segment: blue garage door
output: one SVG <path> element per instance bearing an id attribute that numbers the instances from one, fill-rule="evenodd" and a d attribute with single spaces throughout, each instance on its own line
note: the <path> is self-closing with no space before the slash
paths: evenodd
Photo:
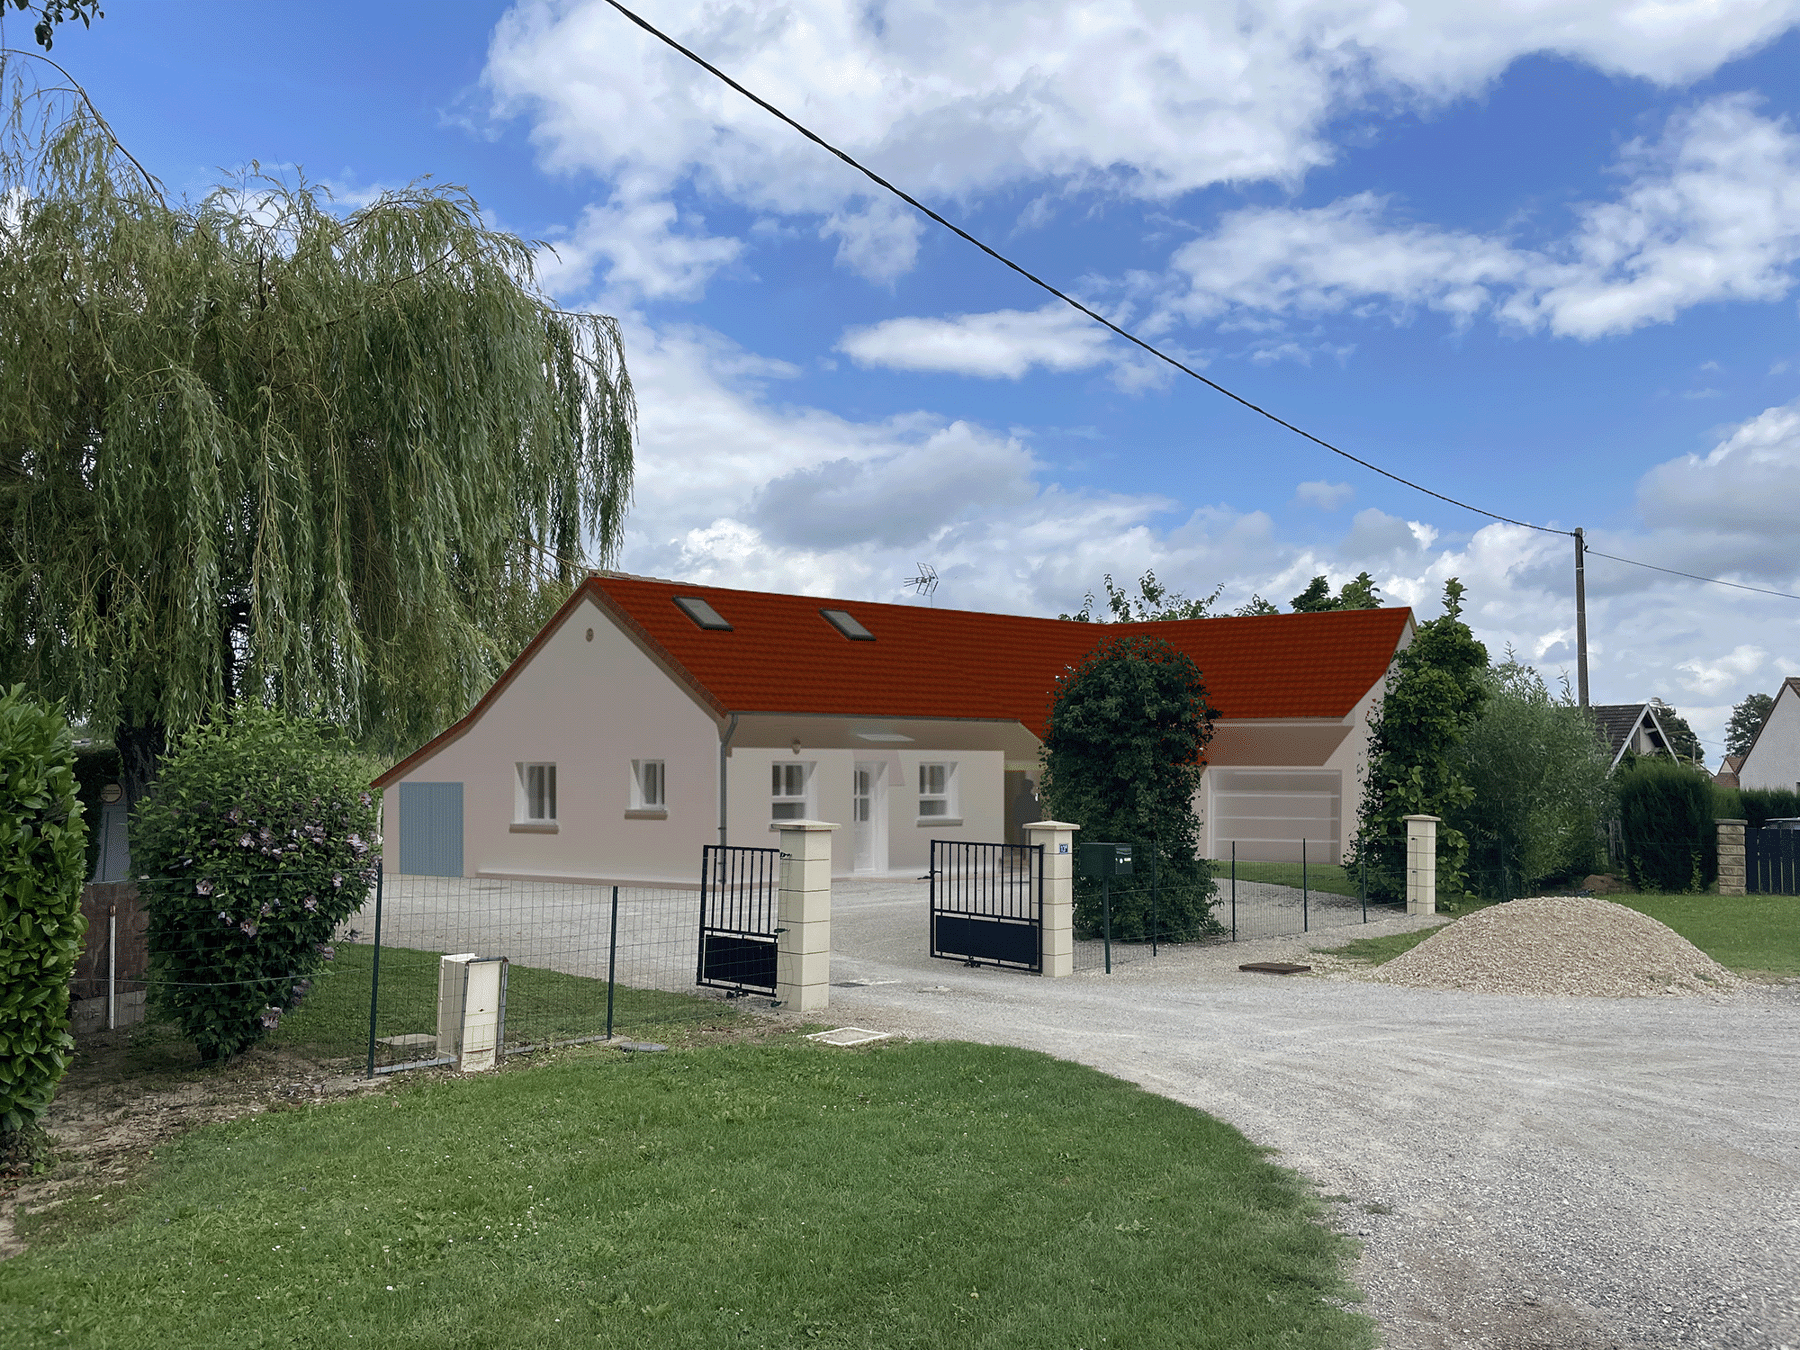
<path id="1" fill-rule="evenodd" d="M 407 782 L 399 785 L 400 843 L 400 873 L 414 875 L 463 876 L 463 784 L 459 782 Z"/>

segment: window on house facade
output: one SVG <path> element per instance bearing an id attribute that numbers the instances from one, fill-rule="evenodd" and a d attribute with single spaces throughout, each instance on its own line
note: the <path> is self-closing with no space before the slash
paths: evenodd
<path id="1" fill-rule="evenodd" d="M 919 766 L 918 814 L 921 819 L 954 818 L 957 814 L 955 799 L 955 765 L 950 763 L 924 763 Z"/>
<path id="2" fill-rule="evenodd" d="M 633 773 L 632 809 L 653 811 L 666 809 L 664 760 L 633 760 Z"/>
<path id="3" fill-rule="evenodd" d="M 522 763 L 517 766 L 518 772 L 515 819 L 527 823 L 554 823 L 557 819 L 556 763 Z"/>
<path id="4" fill-rule="evenodd" d="M 776 820 L 806 819 L 807 815 L 807 789 L 811 764 L 795 762 L 777 762 L 772 767 L 772 798 L 771 819 Z"/>

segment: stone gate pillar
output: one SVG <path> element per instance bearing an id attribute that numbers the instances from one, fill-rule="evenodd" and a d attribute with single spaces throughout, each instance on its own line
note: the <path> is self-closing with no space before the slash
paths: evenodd
<path id="1" fill-rule="evenodd" d="M 1408 915 L 1436 913 L 1436 836 L 1440 818 L 1429 815 L 1408 815 L 1404 817 L 1407 827 L 1407 849 L 1406 890 Z"/>
<path id="2" fill-rule="evenodd" d="M 1073 906 L 1072 883 L 1074 864 L 1073 834 L 1080 826 L 1051 820 L 1023 825 L 1029 843 L 1043 846 L 1043 889 L 1041 947 L 1041 974 L 1056 979 L 1073 973 Z"/>
<path id="3" fill-rule="evenodd" d="M 1722 896 L 1742 896 L 1746 894 L 1747 878 L 1745 844 L 1746 820 L 1740 819 L 1717 819 L 1718 893 Z"/>
<path id="4" fill-rule="evenodd" d="M 780 838 L 780 875 L 777 918 L 776 1002 L 785 1009 L 801 1012 L 823 1010 L 828 1006 L 831 941 L 831 833 L 840 827 L 836 824 L 810 820 L 791 820 L 770 825 Z"/>

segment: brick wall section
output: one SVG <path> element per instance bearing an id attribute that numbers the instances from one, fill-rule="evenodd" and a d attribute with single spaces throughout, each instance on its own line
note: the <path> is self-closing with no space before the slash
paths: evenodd
<path id="1" fill-rule="evenodd" d="M 1720 819 L 1716 822 L 1718 862 L 1718 893 L 1722 896 L 1741 896 L 1746 893 L 1745 820 Z"/>

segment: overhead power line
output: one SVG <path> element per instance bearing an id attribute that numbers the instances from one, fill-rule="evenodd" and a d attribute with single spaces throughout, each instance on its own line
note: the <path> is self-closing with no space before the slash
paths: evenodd
<path id="1" fill-rule="evenodd" d="M 1713 578 L 1604 553 L 1590 549 L 1586 549 L 1587 556 L 1602 558 L 1679 577 L 1776 597 L 1800 600 L 1800 594 L 1791 593 Z"/>
<path id="2" fill-rule="evenodd" d="M 871 169 L 618 1 L 606 0 L 622 16 L 875 184 L 1036 286 L 1143 351 L 1260 416 L 1322 448 L 1391 481 L 1438 500 L 1492 520 L 1547 534 L 1573 537 L 1575 532 L 1512 518 L 1460 500 L 1380 467 L 1290 422 L 1206 376 L 1078 300 L 994 248 Z M 1589 555 L 1704 582 L 1791 599 L 1800 599 L 1800 595 L 1754 587 L 1684 572 L 1588 549 Z"/>

